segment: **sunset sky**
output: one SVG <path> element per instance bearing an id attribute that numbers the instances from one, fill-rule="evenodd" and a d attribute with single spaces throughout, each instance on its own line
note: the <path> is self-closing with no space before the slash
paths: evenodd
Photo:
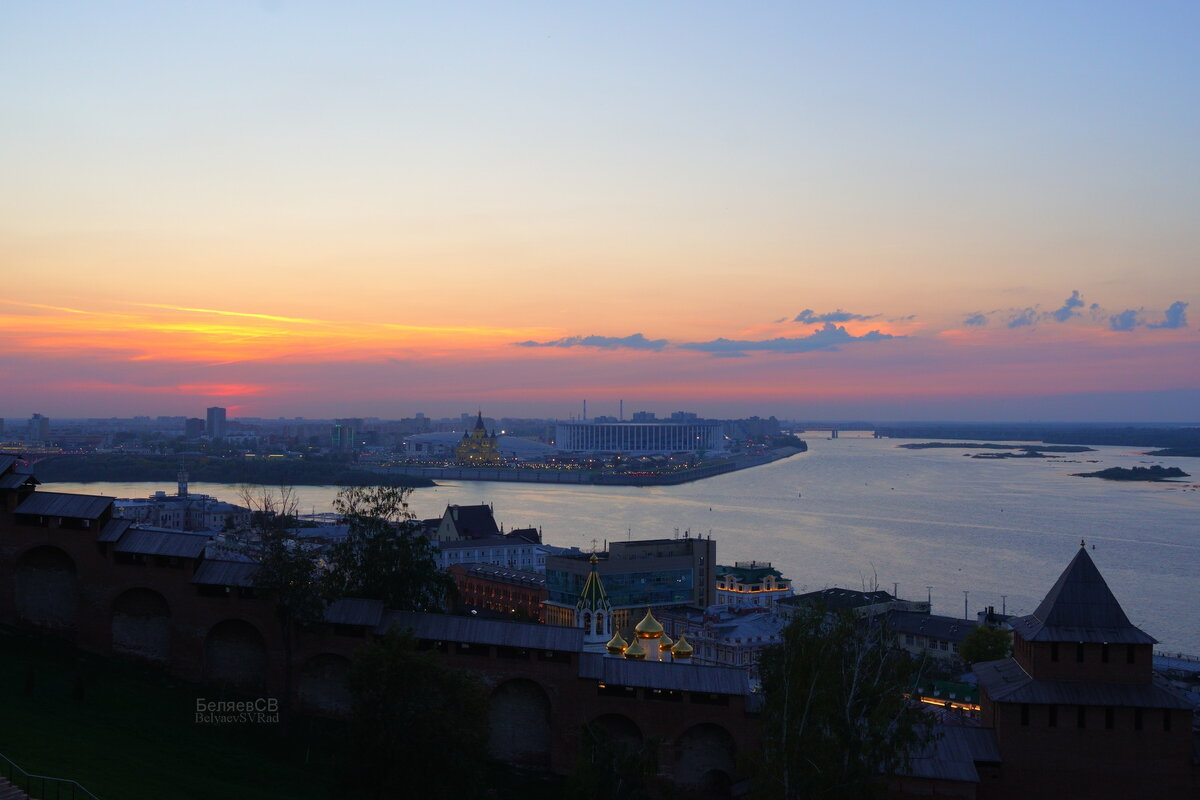
<path id="1" fill-rule="evenodd" d="M 981 420 L 1200 421 L 1200 3 L 600 2 L 591 3 L 42 2 L 0 4 L 0 417 L 189 414 L 222 404 L 235 416 L 439 416 L 482 408 L 488 416 L 570 416 L 587 400 L 591 414 L 687 409 L 709 416 Z"/>

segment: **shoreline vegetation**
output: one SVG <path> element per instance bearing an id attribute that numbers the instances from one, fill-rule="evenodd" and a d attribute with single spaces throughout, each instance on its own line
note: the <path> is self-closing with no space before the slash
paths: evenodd
<path id="1" fill-rule="evenodd" d="M 417 488 L 432 487 L 436 485 L 432 479 L 403 475 L 385 475 L 344 463 L 319 460 L 255 460 L 208 457 L 190 457 L 183 462 L 190 481 L 206 483 L 268 485 L 336 485 L 363 486 L 384 485 Z M 33 468 L 34 475 L 43 482 L 150 482 L 175 483 L 181 463 L 177 456 L 151 456 L 116 454 L 51 456 L 36 463 Z"/>
<path id="2" fill-rule="evenodd" d="M 1148 467 L 1134 467 L 1130 468 L 1114 467 L 1090 473 L 1073 473 L 1071 476 L 1100 478 L 1105 480 L 1120 481 L 1133 481 L 1154 482 L 1169 481 L 1174 479 L 1191 477 L 1190 474 L 1177 467 L 1164 467 L 1156 465 Z"/>

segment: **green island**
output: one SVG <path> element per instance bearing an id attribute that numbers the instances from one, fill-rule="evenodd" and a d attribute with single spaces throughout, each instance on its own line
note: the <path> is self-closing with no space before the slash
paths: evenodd
<path id="1" fill-rule="evenodd" d="M 1147 481 L 1152 482 L 1191 477 L 1190 474 L 1177 467 L 1166 468 L 1158 465 L 1147 467 L 1134 467 L 1130 468 L 1114 467 L 1090 473 L 1073 473 L 1072 476 L 1083 477 L 1092 477 L 1116 481 Z"/>
<path id="2" fill-rule="evenodd" d="M 437 484 L 430 478 L 400 474 L 383 474 L 358 468 L 348 463 L 314 458 L 296 459 L 255 458 L 251 459 L 198 456 L 187 458 L 183 463 L 191 481 L 230 484 L 281 485 L 324 485 L 430 487 Z M 181 463 L 177 456 L 163 456 L 116 454 L 53 455 L 36 463 L 34 470 L 39 480 L 46 482 L 175 482 Z"/>

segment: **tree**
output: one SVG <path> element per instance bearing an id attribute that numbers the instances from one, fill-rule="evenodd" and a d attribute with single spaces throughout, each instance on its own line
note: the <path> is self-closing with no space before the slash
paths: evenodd
<path id="1" fill-rule="evenodd" d="M 349 528 L 347 538 L 333 548 L 327 581 L 328 593 L 335 597 L 355 597 L 381 600 L 389 608 L 401 610 L 437 610 L 443 608 L 454 587 L 450 577 L 436 568 L 433 545 L 419 533 L 406 501 L 412 490 L 405 487 L 376 486 L 372 487 L 347 487 L 340 490 L 332 506 Z"/>
<path id="2" fill-rule="evenodd" d="M 633 741 L 619 737 L 595 724 L 583 725 L 580 735 L 581 754 L 567 780 L 566 795 L 577 800 L 648 800 L 662 795 L 661 787 L 656 779 L 658 771 L 658 740 Z"/>
<path id="3" fill-rule="evenodd" d="M 921 664 L 891 646 L 883 619 L 859 621 L 848 613 L 826 615 L 819 609 L 808 609 L 784 629 L 782 643 L 766 651 L 760 663 L 764 696 L 763 724 L 764 746 L 758 762 L 758 786 L 761 797 L 784 800 L 821 797 L 854 798 L 871 796 L 880 776 L 891 775 L 905 764 L 910 753 L 930 736 L 923 712 L 904 696 L 918 683 Z"/>
<path id="4" fill-rule="evenodd" d="M 466 798 L 483 796 L 487 758 L 487 698 L 479 680 L 469 673 L 445 667 L 436 653 L 418 651 L 410 635 L 391 631 L 359 652 L 346 681 L 354 699 L 349 739 L 350 751 L 348 783 L 376 798 Z"/>
<path id="5" fill-rule="evenodd" d="M 284 650 L 284 690 L 281 708 L 285 725 L 290 717 L 293 692 L 295 642 L 301 631 L 322 619 L 325 605 L 322 595 L 322 562 L 318 552 L 308 548 L 294 536 L 288 525 L 296 516 L 296 499 L 291 487 L 281 487 L 277 495 L 265 489 L 256 494 L 247 487 L 242 487 L 241 498 L 252 511 L 252 528 L 259 538 L 258 558 L 259 568 L 253 579 L 255 589 L 273 604 Z"/>
<path id="6" fill-rule="evenodd" d="M 1007 658 L 1011 652 L 1012 638 L 1011 632 L 1002 629 L 983 626 L 978 626 L 965 637 L 959 648 L 959 655 L 968 665 L 980 662 L 997 660 Z"/>

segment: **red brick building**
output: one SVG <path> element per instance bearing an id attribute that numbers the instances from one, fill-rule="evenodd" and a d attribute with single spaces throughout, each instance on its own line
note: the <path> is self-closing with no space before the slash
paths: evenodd
<path id="1" fill-rule="evenodd" d="M 546 598 L 546 576 L 540 573 L 487 564 L 452 564 L 448 570 L 454 581 L 459 594 L 458 601 L 463 608 L 505 618 L 525 618 L 539 623 L 543 620 L 542 606 Z"/>

